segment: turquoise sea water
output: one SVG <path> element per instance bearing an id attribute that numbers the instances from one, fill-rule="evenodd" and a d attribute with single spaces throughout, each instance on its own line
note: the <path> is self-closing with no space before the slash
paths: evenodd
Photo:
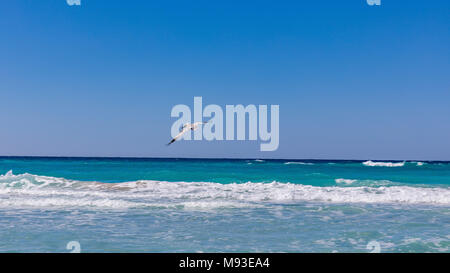
<path id="1" fill-rule="evenodd" d="M 0 157 L 0 252 L 70 252 L 66 248 L 68 241 L 78 241 L 82 252 L 325 252 L 368 252 L 372 250 L 384 252 L 450 252 L 450 162 L 354 161 L 275 160 L 165 159 L 61 158 L 36 158 Z"/>

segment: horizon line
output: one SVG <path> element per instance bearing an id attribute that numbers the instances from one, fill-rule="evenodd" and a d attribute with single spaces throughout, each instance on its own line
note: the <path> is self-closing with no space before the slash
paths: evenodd
<path id="1" fill-rule="evenodd" d="M 405 162 L 407 161 L 412 162 L 416 161 L 433 162 L 450 162 L 450 160 L 435 160 L 413 159 L 348 159 L 338 159 L 300 158 L 272 158 L 256 157 L 252 158 L 240 157 L 161 157 L 129 156 L 62 156 L 48 155 L 44 156 L 38 155 L 29 155 L 25 156 L 21 155 L 0 155 L 0 158 L 55 158 L 53 159 L 62 158 L 68 158 L 91 159 L 184 159 L 207 160 L 284 160 L 307 161 L 388 161 Z"/>

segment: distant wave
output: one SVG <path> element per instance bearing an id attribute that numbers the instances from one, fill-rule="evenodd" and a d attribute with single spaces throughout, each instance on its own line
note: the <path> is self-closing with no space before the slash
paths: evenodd
<path id="1" fill-rule="evenodd" d="M 405 162 L 394 162 L 396 163 L 390 162 L 378 162 L 370 161 L 370 160 L 362 163 L 363 165 L 368 166 L 386 167 L 403 167 L 405 164 Z"/>
<path id="2" fill-rule="evenodd" d="M 296 162 L 286 162 L 283 164 L 290 165 L 314 165 L 314 163 L 298 162 L 294 161 Z"/>
<path id="3" fill-rule="evenodd" d="M 334 181 L 339 185 L 343 186 L 360 187 L 368 187 L 373 188 L 390 187 L 394 186 L 405 187 L 405 183 L 399 182 L 395 182 L 388 180 L 384 180 L 362 179 L 354 179 L 338 178 Z M 413 188 L 419 187 L 426 188 L 430 188 L 430 186 L 425 184 L 416 184 Z"/>
<path id="4" fill-rule="evenodd" d="M 378 162 L 370 161 L 371 160 L 363 162 L 364 165 L 369 166 L 389 167 L 402 167 L 406 165 L 404 164 L 414 164 L 417 166 L 422 166 L 426 164 L 425 162 L 416 161 L 406 162 Z"/>
<path id="5" fill-rule="evenodd" d="M 383 186 L 379 187 L 362 186 L 342 187 L 320 187 L 298 184 L 274 182 L 270 183 L 258 183 L 250 182 L 239 184 L 223 184 L 207 182 L 188 182 L 138 181 L 118 183 L 85 182 L 61 178 L 24 174 L 16 175 L 9 172 L 5 175 L 0 175 L 0 208 L 39 208 L 43 207 L 55 209 L 65 207 L 110 208 L 114 209 L 143 208 L 147 207 L 160 208 L 208 209 L 222 207 L 258 207 L 273 203 L 326 202 L 341 203 L 388 203 L 413 204 L 450 205 L 450 188 L 444 187 Z M 341 179 L 344 183 L 352 181 Z"/>
<path id="6" fill-rule="evenodd" d="M 352 184 L 356 182 L 358 180 L 351 179 L 337 178 L 339 179 L 335 179 L 335 182 L 339 184 Z"/>

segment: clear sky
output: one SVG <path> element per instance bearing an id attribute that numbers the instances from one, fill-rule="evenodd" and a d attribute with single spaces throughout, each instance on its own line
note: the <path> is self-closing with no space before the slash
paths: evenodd
<path id="1" fill-rule="evenodd" d="M 65 0 L 32 1 L 19 0 L 2 2 L 0 11 L 0 155 L 192 157 L 240 157 L 350 159 L 425 159 L 450 160 L 450 0 L 427 1 L 423 0 L 398 1 L 382 0 L 381 6 L 368 6 L 365 0 L 339 1 L 234 1 L 204 0 L 182 1 L 116 1 L 82 0 L 80 6 L 68 6 Z M 170 117 L 171 108 L 177 104 L 193 105 L 193 96 L 202 96 L 204 104 L 280 104 L 280 146 L 276 152 L 260 152 L 258 141 L 211 142 L 184 141 L 165 147 L 170 138 L 170 128 L 175 119 Z"/>

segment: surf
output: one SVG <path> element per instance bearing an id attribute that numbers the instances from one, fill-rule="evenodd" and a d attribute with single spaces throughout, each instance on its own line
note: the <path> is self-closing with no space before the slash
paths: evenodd
<path id="1" fill-rule="evenodd" d="M 375 162 L 370 160 L 362 163 L 362 164 L 366 166 L 377 167 L 403 167 L 405 164 L 405 162 Z"/>
<path id="2" fill-rule="evenodd" d="M 79 207 L 102 208 L 122 208 L 122 209 L 151 207 L 156 208 L 223 208 L 262 207 L 274 204 L 292 204 L 310 202 L 381 204 L 385 203 L 408 204 L 450 205 L 450 187 L 417 187 L 401 185 L 370 187 L 372 186 L 329 186 L 325 187 L 288 183 L 283 183 L 275 181 L 269 183 L 253 182 L 223 184 L 212 182 L 175 182 L 144 180 L 115 183 L 109 183 L 80 181 L 61 178 L 28 174 L 15 174 L 10 172 L 0 176 L 0 208 L 43 207 L 50 208 Z M 336 183 L 352 184 L 356 181 L 343 179 L 336 179 Z"/>

